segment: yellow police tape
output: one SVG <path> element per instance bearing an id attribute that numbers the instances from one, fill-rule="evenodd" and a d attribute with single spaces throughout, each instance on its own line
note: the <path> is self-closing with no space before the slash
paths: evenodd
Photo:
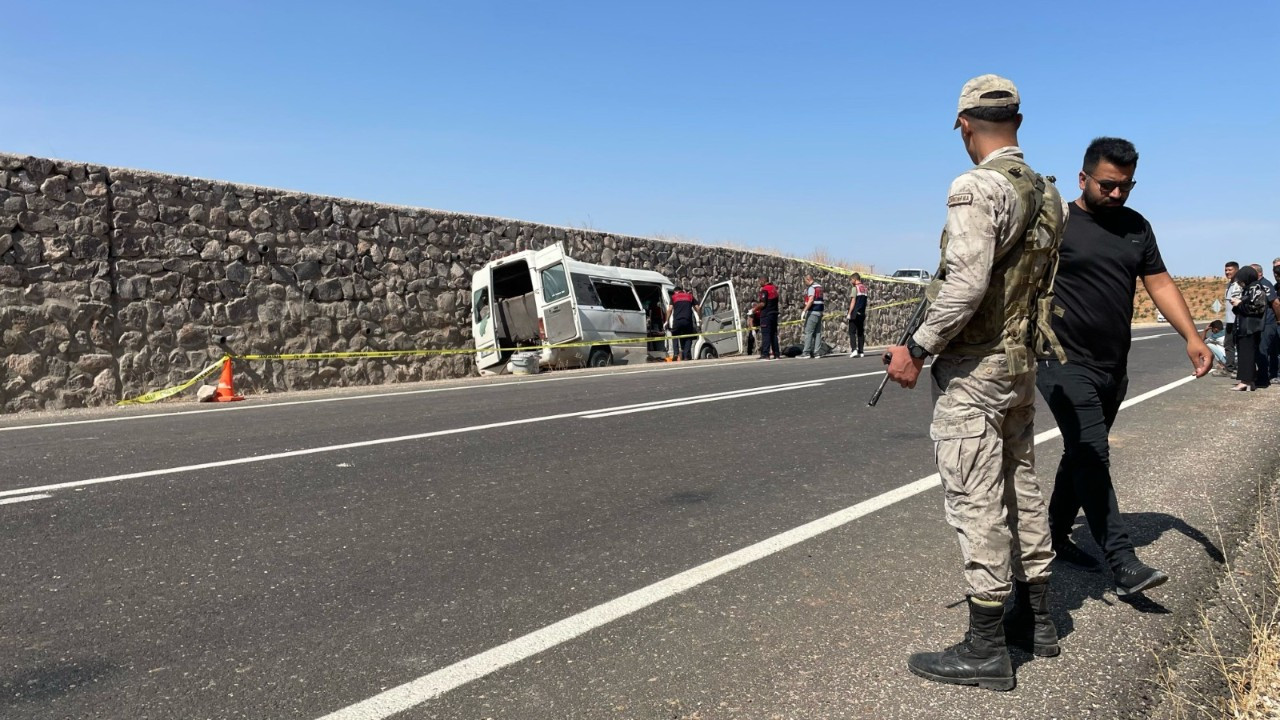
<path id="1" fill-rule="evenodd" d="M 450 348 L 446 349 L 428 349 L 299 353 L 224 355 L 190 379 L 180 384 L 121 401 L 117 405 L 146 404 L 169 398 L 189 388 L 218 370 L 226 359 L 250 361 L 269 361 L 351 359 L 357 358 L 366 359 L 423 356 L 441 356 L 474 354 L 479 351 L 475 348 Z M 521 352 L 621 344 L 637 345 L 686 338 L 693 338 L 747 332 L 747 328 L 674 335 L 667 335 L 616 339 L 500 348 L 504 352 Z M 921 298 L 913 298 L 871 307 L 867 310 L 879 310 L 912 303 L 919 302 Z M 804 319 L 779 322 L 779 327 L 803 324 Z M 845 319 L 833 314 L 823 320 Z"/>
<path id="2" fill-rule="evenodd" d="M 134 398 L 121 400 L 117 405 L 147 404 L 171 397 L 187 389 L 215 372 L 221 367 L 228 356 L 224 355 L 192 378 L 178 385 L 152 392 Z"/>
<path id="3" fill-rule="evenodd" d="M 863 279 L 870 279 L 884 282 L 906 284 L 921 284 L 918 280 L 914 280 L 880 275 L 868 272 L 862 272 L 809 260 L 797 258 L 786 258 L 789 260 L 814 266 L 826 271 L 846 276 L 850 276 L 856 273 Z"/>

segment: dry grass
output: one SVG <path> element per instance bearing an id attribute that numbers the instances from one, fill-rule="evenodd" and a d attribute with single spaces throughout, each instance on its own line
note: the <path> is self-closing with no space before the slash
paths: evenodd
<path id="1" fill-rule="evenodd" d="M 1256 546 L 1260 559 L 1258 566 L 1265 577 L 1250 582 L 1250 572 L 1228 562 L 1221 592 L 1224 607 L 1230 607 L 1229 616 L 1244 625 L 1249 634 L 1248 646 L 1243 655 L 1234 655 L 1226 646 L 1230 644 L 1219 624 L 1202 610 L 1199 630 L 1185 656 L 1202 658 L 1212 670 L 1217 688 L 1225 688 L 1225 695 L 1209 694 L 1178 682 L 1171 668 L 1162 665 L 1160 684 L 1164 690 L 1172 716 L 1178 720 L 1194 718 L 1229 718 L 1233 720 L 1262 720 L 1280 718 L 1280 532 L 1274 497 L 1259 507 Z"/>
<path id="2" fill-rule="evenodd" d="M 1207 319 L 1220 318 L 1223 314 L 1221 310 L 1215 313 L 1212 308 L 1213 302 L 1223 297 L 1226 285 L 1225 278 L 1210 277 L 1182 277 L 1174 278 L 1174 282 L 1182 293 L 1191 312 L 1192 317 L 1196 319 Z M 1133 322 L 1154 322 L 1156 318 L 1156 307 L 1139 281 L 1136 296 Z"/>

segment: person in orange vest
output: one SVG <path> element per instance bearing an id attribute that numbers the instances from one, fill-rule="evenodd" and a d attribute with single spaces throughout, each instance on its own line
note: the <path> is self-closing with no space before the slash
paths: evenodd
<path id="1" fill-rule="evenodd" d="M 667 319 L 670 325 L 673 338 L 679 348 L 677 360 L 692 360 L 692 349 L 697 331 L 695 312 L 701 312 L 700 304 L 695 296 L 677 285 L 672 294 Z"/>

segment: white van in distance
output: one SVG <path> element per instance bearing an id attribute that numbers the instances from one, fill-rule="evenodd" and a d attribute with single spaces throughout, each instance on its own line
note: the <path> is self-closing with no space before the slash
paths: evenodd
<path id="1" fill-rule="evenodd" d="M 482 373 L 500 373 L 516 348 L 538 348 L 540 367 L 603 367 L 619 361 L 629 363 L 664 358 L 667 353 L 663 327 L 674 283 L 661 273 L 580 262 L 566 255 L 561 242 L 538 251 L 526 250 L 489 262 L 472 276 L 472 314 L 477 366 Z M 731 282 L 725 281 L 711 286 L 703 297 L 700 324 L 703 333 L 716 333 L 697 338 L 693 357 L 708 358 L 743 352 L 742 319 Z"/>
<path id="2" fill-rule="evenodd" d="M 898 269 L 893 273 L 892 277 L 903 281 L 921 284 L 929 284 L 932 278 L 931 274 L 928 270 L 915 268 Z"/>

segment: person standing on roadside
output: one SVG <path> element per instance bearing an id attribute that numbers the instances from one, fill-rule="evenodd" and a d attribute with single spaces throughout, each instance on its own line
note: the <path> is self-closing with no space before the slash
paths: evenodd
<path id="1" fill-rule="evenodd" d="M 1280 298 L 1277 294 L 1276 286 L 1266 277 L 1261 264 L 1255 263 L 1250 265 L 1258 275 L 1259 283 L 1263 286 L 1266 296 L 1266 305 L 1262 332 L 1260 336 L 1257 360 L 1257 388 L 1269 387 L 1272 381 L 1276 379 L 1278 369 L 1276 364 L 1280 351 L 1276 344 L 1280 341 L 1280 333 L 1277 333 L 1277 318 L 1280 314 Z"/>
<path id="2" fill-rule="evenodd" d="M 964 640 L 942 651 L 911 654 L 909 671 L 928 680 L 1000 690 L 1011 690 L 1016 683 L 1006 642 L 1005 601 L 1012 594 L 1016 598 L 1010 622 L 1011 639 L 1045 657 L 1059 654 L 1057 631 L 1049 612 L 1048 585 L 1052 555 L 1044 497 L 1034 469 L 1035 357 L 1057 347 L 1047 323 L 1034 321 L 1035 312 L 1051 294 L 1054 268 L 1067 208 L 1056 187 L 1026 164 L 1016 136 L 1022 120 L 1018 91 L 1011 81 L 995 75 L 984 75 L 968 81 L 961 90 L 956 123 L 968 155 L 976 165 L 951 183 L 941 247 L 941 269 L 926 293 L 931 300 L 921 325 L 905 346 L 891 346 L 885 356 L 889 378 L 908 388 L 914 387 L 926 357 L 936 355 L 931 371 L 934 408 L 930 432 L 943 487 L 947 521 L 957 532 L 967 584 L 969 624 Z"/>
<path id="3" fill-rule="evenodd" d="M 754 354 L 761 323 L 760 317 L 760 309 L 753 304 L 746 314 L 747 325 L 746 340 L 746 355 Z"/>
<path id="4" fill-rule="evenodd" d="M 1276 323 L 1269 329 L 1272 334 L 1272 339 L 1268 361 L 1270 372 L 1267 382 L 1274 382 L 1280 379 L 1280 299 L 1271 307 L 1276 317 Z M 1280 287 L 1280 256 L 1273 260 L 1272 266 L 1273 274 L 1273 287 Z"/>
<path id="5" fill-rule="evenodd" d="M 822 285 L 811 275 L 806 275 L 805 279 L 808 284 L 805 296 L 805 304 L 802 312 L 803 324 L 803 343 L 801 356 L 807 356 L 812 359 L 816 359 L 821 353 L 821 346 L 822 324 L 825 306 Z"/>
<path id="6" fill-rule="evenodd" d="M 670 305 L 668 309 L 668 319 L 672 332 L 673 340 L 678 343 L 678 351 L 677 360 L 692 360 L 692 349 L 697 331 L 695 312 L 700 311 L 701 307 L 694 295 L 678 286 L 672 292 Z"/>
<path id="7" fill-rule="evenodd" d="M 781 358 L 778 335 L 779 293 L 776 287 L 769 280 L 767 276 L 760 277 L 761 286 L 754 308 L 760 312 L 761 342 L 761 351 L 760 360 L 777 359 Z"/>
<path id="8" fill-rule="evenodd" d="M 1239 299 L 1240 287 L 1234 281 L 1234 276 L 1240 266 L 1237 261 L 1229 261 L 1224 264 L 1224 275 L 1227 281 L 1227 285 L 1224 294 L 1224 310 L 1226 369 L 1227 374 L 1234 377 L 1237 371 L 1237 362 L 1235 340 L 1235 318 L 1234 309 L 1235 301 Z"/>
<path id="9" fill-rule="evenodd" d="M 867 289 L 860 274 L 855 272 L 851 277 L 853 296 L 850 303 L 847 319 L 851 350 L 849 357 L 863 357 L 865 341 L 865 324 L 868 299 Z"/>
<path id="10" fill-rule="evenodd" d="M 1236 343 L 1238 355 L 1238 384 L 1232 388 L 1237 391 L 1253 391 L 1258 387 L 1260 366 L 1258 349 L 1264 325 L 1264 318 L 1268 306 L 1266 290 L 1260 282 L 1261 278 L 1251 265 L 1239 269 L 1235 274 L 1234 282 L 1241 287 L 1240 297 L 1234 300 Z"/>
<path id="11" fill-rule="evenodd" d="M 1096 570 L 1099 562 L 1069 540 L 1077 514 L 1083 508 L 1090 530 L 1109 566 L 1118 596 L 1140 593 L 1167 582 L 1168 575 L 1139 561 L 1121 514 L 1110 472 L 1108 437 L 1127 390 L 1127 367 L 1136 284 L 1139 277 L 1156 306 L 1183 339 L 1196 378 L 1210 371 L 1213 357 L 1196 328 L 1183 297 L 1167 271 L 1148 220 L 1125 204 L 1134 186 L 1138 154 L 1131 141 L 1101 136 L 1087 146 L 1078 179 L 1081 195 L 1071 205 L 1057 273 L 1052 328 L 1066 352 L 1067 363 L 1043 359 L 1039 364 L 1037 385 L 1062 431 L 1063 451 L 1048 509 L 1055 556 L 1070 564 Z"/>

